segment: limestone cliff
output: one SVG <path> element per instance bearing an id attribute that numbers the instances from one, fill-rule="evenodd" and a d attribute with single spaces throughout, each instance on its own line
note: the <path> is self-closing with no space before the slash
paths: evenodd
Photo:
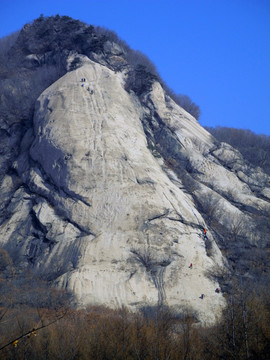
<path id="1" fill-rule="evenodd" d="M 222 295 L 214 290 L 220 286 L 214 274 L 228 265 L 216 243 L 225 241 L 227 234 L 231 234 L 230 242 L 238 235 L 252 247 L 263 240 L 257 225 L 259 220 L 270 216 L 270 196 L 269 177 L 258 168 L 254 169 L 245 162 L 240 153 L 225 143 L 219 143 L 188 113 L 180 107 L 168 96 L 159 82 L 153 80 L 150 87 L 139 95 L 126 86 L 130 68 L 126 65 L 116 71 L 102 59 L 105 55 L 93 53 L 91 57 L 67 51 L 66 60 L 68 72 L 45 90 L 36 101 L 32 126 L 28 125 L 22 136 L 16 138 L 17 149 L 11 157 L 12 140 L 3 131 L 3 139 L 8 139 L 2 164 L 1 192 L 1 246 L 8 248 L 22 268 L 29 267 L 53 283 L 72 292 L 78 305 L 102 304 L 114 307 L 124 305 L 134 309 L 148 305 L 166 304 L 180 308 L 191 307 L 202 321 L 213 323 L 226 303 Z M 106 43 L 105 47 L 116 62 L 126 63 L 117 59 L 119 49 L 116 44 Z M 208 228 L 207 238 L 202 237 L 203 228 Z M 72 70 L 75 59 L 78 65 Z"/>

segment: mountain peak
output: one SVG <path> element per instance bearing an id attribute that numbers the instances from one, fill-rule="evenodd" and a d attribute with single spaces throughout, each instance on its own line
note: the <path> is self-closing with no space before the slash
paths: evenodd
<path id="1" fill-rule="evenodd" d="M 1 110 L 3 129 L 1 136 L 2 152 L 0 192 L 3 200 L 1 208 L 1 243 L 16 259 L 22 268 L 29 267 L 46 279 L 73 292 L 76 305 L 103 304 L 113 307 L 126 306 L 132 309 L 146 306 L 167 305 L 180 309 L 192 308 L 202 322 L 213 323 L 220 315 L 225 305 L 223 293 L 215 290 L 220 287 L 221 276 L 233 265 L 238 274 L 246 275 L 246 263 L 241 261 L 237 247 L 263 248 L 265 230 L 263 226 L 270 213 L 270 197 L 269 176 L 246 162 L 239 152 L 226 143 L 221 143 L 203 128 L 194 117 L 176 103 L 165 90 L 157 75 L 144 65 L 136 66 L 129 64 L 127 47 L 96 34 L 96 30 L 76 20 L 57 16 L 45 20 L 41 18 L 23 29 L 9 54 L 18 53 L 24 58 L 26 73 L 32 75 L 29 90 L 43 66 L 55 66 L 54 60 L 61 60 L 65 70 L 50 81 L 38 95 L 34 93 L 32 99 L 36 107 L 24 109 L 21 96 L 17 112 L 13 112 L 6 87 Z M 8 80 L 11 88 L 20 76 L 14 71 Z"/>

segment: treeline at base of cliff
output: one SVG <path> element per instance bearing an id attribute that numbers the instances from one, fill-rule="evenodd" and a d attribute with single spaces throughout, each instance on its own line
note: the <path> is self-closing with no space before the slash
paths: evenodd
<path id="1" fill-rule="evenodd" d="M 125 308 L 114 310 L 99 306 L 91 306 L 83 310 L 76 310 L 70 305 L 68 293 L 49 287 L 47 283 L 29 273 L 22 276 L 18 273 L 7 253 L 1 249 L 0 256 L 1 261 L 0 296 L 0 359 L 91 359 L 95 360 L 102 359 L 161 359 L 199 359 L 270 359 L 270 292 L 259 292 L 252 286 L 243 285 L 240 281 L 233 280 L 230 290 L 226 295 L 228 306 L 224 311 L 221 320 L 211 327 L 204 327 L 197 319 L 196 313 L 190 309 L 186 308 L 177 313 L 166 306 L 142 308 L 135 313 L 131 313 Z"/>

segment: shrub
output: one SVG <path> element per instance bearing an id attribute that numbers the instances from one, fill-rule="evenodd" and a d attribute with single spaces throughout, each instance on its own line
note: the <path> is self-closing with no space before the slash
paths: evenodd
<path id="1" fill-rule="evenodd" d="M 140 96 L 144 93 L 150 90 L 152 85 L 155 80 L 157 80 L 157 77 L 147 70 L 146 66 L 142 65 L 137 65 L 135 69 L 130 71 L 129 71 L 127 80 L 126 81 L 125 87 L 127 91 L 133 90 L 134 91 L 136 95 Z"/>
<path id="2" fill-rule="evenodd" d="M 75 57 L 71 63 L 70 66 L 69 70 L 71 71 L 74 70 L 80 66 L 81 62 L 81 61 L 79 57 Z"/>
<path id="3" fill-rule="evenodd" d="M 214 127 L 205 127 L 207 131 L 208 131 L 221 142 L 225 142 L 236 148 L 243 156 L 246 159 L 255 166 L 259 166 L 268 174 L 270 174 L 270 136 L 264 135 L 258 135 L 249 130 L 232 128 L 226 127 L 218 127 L 212 128 Z"/>
<path id="4" fill-rule="evenodd" d="M 199 106 L 194 103 L 190 98 L 190 97 L 186 95 L 178 94 L 179 95 L 175 95 L 173 99 L 175 102 L 189 113 L 197 120 L 199 119 L 201 112 Z"/>
<path id="5" fill-rule="evenodd" d="M 15 32 L 14 32 L 9 35 L 2 38 L 0 38 L 0 72 L 2 72 L 2 69 L 7 67 L 9 62 L 8 59 L 8 55 L 7 57 L 8 52 L 17 40 L 19 33 L 19 31 Z"/>

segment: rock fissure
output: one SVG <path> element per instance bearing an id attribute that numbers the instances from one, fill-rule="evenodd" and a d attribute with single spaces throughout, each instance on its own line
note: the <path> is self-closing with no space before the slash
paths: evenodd
<path id="1" fill-rule="evenodd" d="M 156 215 L 151 218 L 147 218 L 149 219 L 146 221 L 150 222 L 157 219 L 164 218 L 169 214 L 170 210 L 168 209 L 162 214 Z"/>
<path id="2" fill-rule="evenodd" d="M 44 64 L 65 63 L 61 78 L 54 75 L 36 91 L 43 91 L 37 100 L 33 120 L 25 115 L 33 112 L 28 105 L 16 117 L 6 103 L 0 105 L 0 121 L 10 133 L 0 132 L 0 139 L 7 141 L 1 148 L 5 156 L 0 165 L 1 186 L 0 191 L 5 205 L 0 214 L 2 243 L 16 249 L 25 268 L 30 260 L 32 268 L 50 280 L 74 293 L 78 305 L 99 304 L 116 307 L 120 304 L 132 308 L 148 305 L 167 305 L 177 307 L 190 304 L 205 323 L 212 323 L 220 315 L 225 304 L 222 294 L 214 293 L 219 283 L 205 275 L 225 262 L 215 240 L 221 245 L 235 268 L 241 261 L 237 251 L 248 251 L 252 244 L 263 244 L 263 232 L 255 226 L 255 221 L 261 221 L 261 228 L 267 229 L 268 202 L 261 200 L 270 193 L 266 185 L 269 180 L 254 169 L 229 145 L 217 142 L 195 119 L 171 99 L 154 76 L 143 65 L 136 68 L 127 62 L 128 58 L 121 46 L 96 34 L 94 28 L 87 35 L 78 23 L 65 24 L 65 29 L 71 28 L 70 34 L 63 33 L 59 24 L 50 19 L 50 26 L 41 29 L 38 23 L 25 29 L 10 53 L 18 54 L 27 74 L 40 76 Z M 249 232 L 254 231 L 249 239 L 242 231 L 238 217 Z M 5 172 L 15 161 L 16 177 Z M 206 226 L 209 235 L 207 241 L 199 236 Z M 203 292 L 208 301 L 197 301 Z M 192 271 L 184 271 L 191 263 L 195 264 Z M 77 40 L 76 45 L 70 43 L 69 36 Z"/>
<path id="3" fill-rule="evenodd" d="M 165 267 L 160 267 L 151 271 L 151 276 L 155 286 L 157 288 L 158 294 L 158 306 L 162 306 L 163 305 L 166 298 L 166 295 L 164 287 L 164 277 Z"/>
<path id="4" fill-rule="evenodd" d="M 149 247 L 142 250 L 131 249 L 130 251 L 134 256 L 135 260 L 144 267 L 147 273 L 149 273 L 155 287 L 156 287 L 158 294 L 157 305 L 163 305 L 166 298 L 166 294 L 164 286 L 164 275 L 166 267 L 171 264 L 172 260 L 168 258 L 162 258 L 158 259 L 158 255 L 156 254 Z"/>

